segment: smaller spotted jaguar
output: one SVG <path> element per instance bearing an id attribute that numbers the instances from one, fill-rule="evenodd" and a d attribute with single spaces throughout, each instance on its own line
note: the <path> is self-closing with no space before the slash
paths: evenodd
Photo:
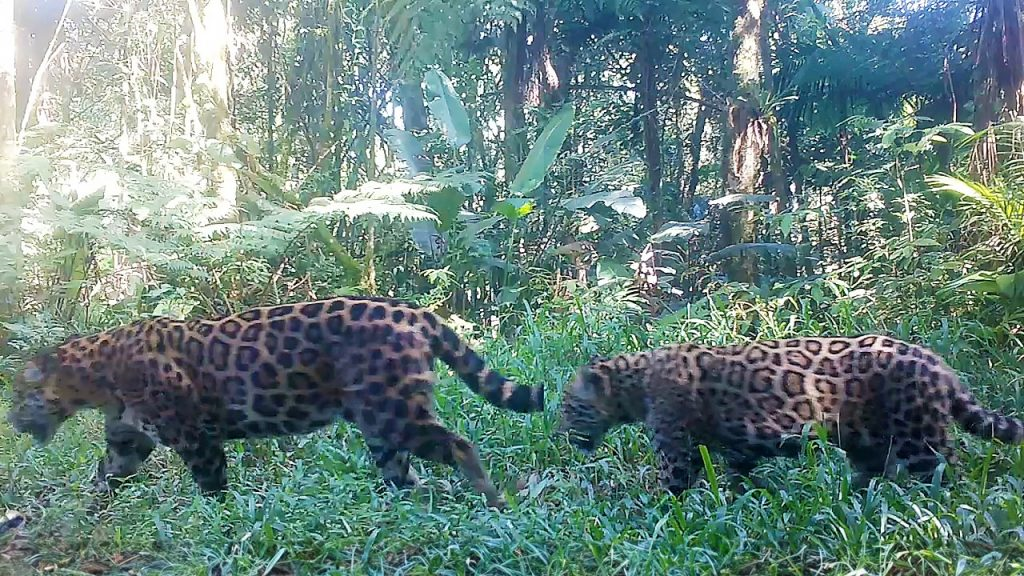
<path id="1" fill-rule="evenodd" d="M 226 486 L 225 440 L 309 433 L 341 418 L 358 426 L 387 483 L 410 487 L 421 483 L 410 466 L 410 455 L 460 468 L 491 506 L 505 506 L 471 443 L 444 427 L 434 414 L 435 356 L 453 368 L 469 388 L 497 407 L 523 413 L 544 410 L 543 387 L 520 386 L 486 367 L 482 359 L 432 312 L 397 300 L 367 297 L 339 297 L 316 301 L 260 307 L 216 319 L 175 320 L 167 318 L 146 319 L 89 336 L 73 338 L 52 350 L 43 351 L 28 362 L 14 384 L 15 401 L 8 417 L 14 428 L 46 444 L 65 420 L 81 408 L 98 408 L 105 413 L 106 454 L 98 469 L 98 481 L 103 485 L 134 473 L 158 443 L 172 447 L 188 466 L 195 481 L 206 492 L 221 492 Z"/>
<path id="2" fill-rule="evenodd" d="M 579 449 L 594 451 L 610 428 L 636 422 L 645 422 L 660 460 L 659 480 L 671 493 L 680 494 L 700 474 L 703 464 L 697 446 L 701 444 L 720 449 L 734 471 L 746 476 L 763 457 L 796 455 L 800 443 L 785 440 L 800 435 L 806 423 L 822 423 L 830 440 L 841 446 L 859 472 L 856 483 L 860 485 L 873 476 L 895 477 L 901 468 L 923 479 L 930 478 L 943 456 L 950 466 L 958 462 L 949 434 L 954 420 L 975 436 L 1016 444 L 1024 443 L 1024 422 L 984 409 L 940 356 L 923 347 L 877 334 L 856 337 L 810 338 L 764 341 L 721 347 L 681 344 L 607 358 L 595 358 L 578 370 L 575 380 L 564 389 L 559 428 Z"/>

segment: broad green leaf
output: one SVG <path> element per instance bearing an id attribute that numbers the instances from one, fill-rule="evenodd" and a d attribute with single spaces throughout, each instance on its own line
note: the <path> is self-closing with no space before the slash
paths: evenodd
<path id="1" fill-rule="evenodd" d="M 482 232 L 498 224 L 504 218 L 500 215 L 490 216 L 490 217 L 474 221 L 471 221 L 466 224 L 465 228 L 460 237 L 464 243 L 469 244 L 476 240 Z"/>
<path id="2" fill-rule="evenodd" d="M 535 206 L 533 199 L 515 198 L 510 198 L 498 203 L 495 207 L 495 212 L 509 220 L 514 222 L 531 213 Z"/>
<path id="3" fill-rule="evenodd" d="M 815 284 L 811 286 L 811 296 L 814 301 L 819 304 L 824 301 L 824 293 L 820 285 Z"/>
<path id="4" fill-rule="evenodd" d="M 191 150 L 194 143 L 191 139 L 180 136 L 176 136 L 169 139 L 167 143 L 167 147 L 173 149 L 187 150 Z"/>
<path id="5" fill-rule="evenodd" d="M 911 244 L 916 247 L 939 247 L 942 245 L 937 241 L 930 238 L 923 238 L 914 240 Z"/>
<path id="6" fill-rule="evenodd" d="M 597 193 L 575 198 L 567 199 L 560 203 L 568 210 L 578 210 L 589 208 L 600 201 L 617 212 L 641 219 L 645 217 L 647 213 L 646 206 L 641 198 L 633 196 L 630 190 L 619 189 L 610 191 Z"/>
<path id="7" fill-rule="evenodd" d="M 469 117 L 449 78 L 438 70 L 428 70 L 424 76 L 424 85 L 426 105 L 441 124 L 442 129 L 449 142 L 457 148 L 466 145 L 471 141 L 472 133 Z"/>
<path id="8" fill-rule="evenodd" d="M 948 287 L 974 293 L 997 295 L 1013 301 L 1024 300 L 1024 271 L 1008 274 L 997 274 L 990 272 L 979 272 L 965 277 L 951 283 Z"/>
<path id="9" fill-rule="evenodd" d="M 762 256 L 768 254 L 776 254 L 788 256 L 793 256 L 797 255 L 797 248 L 795 245 L 783 243 L 743 243 L 732 245 L 708 255 L 707 258 L 709 262 L 717 262 L 743 254 L 756 254 Z"/>
<path id="10" fill-rule="evenodd" d="M 574 119 L 574 107 L 571 103 L 566 105 L 549 120 L 545 128 L 534 144 L 522 166 L 510 186 L 510 192 L 516 195 L 526 195 L 535 190 L 543 181 L 548 171 L 554 162 L 565 140 Z"/>
<path id="11" fill-rule="evenodd" d="M 498 296 L 498 303 L 502 305 L 513 304 L 519 299 L 521 289 L 510 286 L 506 286 L 501 289 Z"/>
<path id="12" fill-rule="evenodd" d="M 663 225 L 661 229 L 650 238 L 651 243 L 658 243 L 675 240 L 686 240 L 693 236 L 708 233 L 709 229 L 708 223 L 680 222 L 672 221 Z"/>
<path id="13" fill-rule="evenodd" d="M 509 263 L 502 259 L 491 256 L 478 258 L 478 262 L 490 268 L 506 271 L 512 270 L 514 268 Z"/>
<path id="14" fill-rule="evenodd" d="M 97 187 L 85 192 L 89 195 L 84 195 L 76 199 L 69 203 L 68 208 L 74 213 L 78 215 L 85 215 L 95 213 L 96 209 L 100 207 L 104 197 L 103 192 L 103 188 Z"/>
<path id="15" fill-rule="evenodd" d="M 456 219 L 462 205 L 465 200 L 465 195 L 458 189 L 450 186 L 442 188 L 431 193 L 426 199 L 426 203 L 438 216 L 440 227 L 443 231 L 449 229 Z"/>
<path id="16" fill-rule="evenodd" d="M 420 251 L 436 259 L 442 258 L 447 251 L 447 243 L 444 237 L 437 229 L 434 222 L 429 220 L 422 220 L 409 223 L 408 226 L 410 235 L 414 243 Z"/>
<path id="17" fill-rule="evenodd" d="M 1016 273 L 1000 275 L 995 277 L 994 281 L 1001 295 L 1009 299 L 1014 300 L 1024 298 L 1024 271 Z"/>
<path id="18" fill-rule="evenodd" d="M 440 172 L 423 181 L 430 183 L 439 187 L 452 186 L 471 194 L 475 194 L 479 193 L 483 190 L 487 176 L 479 172 L 469 171 L 465 171 L 461 168 Z"/>
<path id="19" fill-rule="evenodd" d="M 36 178 L 42 180 L 46 180 L 52 177 L 53 171 L 53 165 L 49 159 L 43 156 L 28 154 L 20 154 L 16 159 L 20 172 L 25 179 Z"/>
<path id="20" fill-rule="evenodd" d="M 889 127 L 883 134 L 881 140 L 881 148 L 891 148 L 895 143 L 896 139 L 908 136 L 912 132 L 913 127 L 901 124 Z"/>
<path id="21" fill-rule="evenodd" d="M 407 131 L 393 128 L 384 131 L 385 136 L 389 143 L 397 150 L 398 154 L 406 164 L 412 176 L 416 176 L 423 171 L 423 164 L 425 163 L 423 159 L 424 153 L 423 146 L 413 134 Z"/>
<path id="22" fill-rule="evenodd" d="M 312 199 L 302 212 L 320 214 L 343 214 L 353 219 L 364 216 L 388 217 L 405 221 L 428 220 L 436 221 L 437 217 L 428 207 L 408 202 L 404 196 L 422 190 L 422 186 L 416 183 L 400 182 L 381 183 L 377 182 L 365 182 L 356 190 L 344 190 L 329 198 L 320 197 Z"/>
<path id="23" fill-rule="evenodd" d="M 212 139 L 207 141 L 205 150 L 212 161 L 218 164 L 240 169 L 244 165 L 239 161 L 231 144 L 217 140 Z"/>
<path id="24" fill-rule="evenodd" d="M 981 281 L 974 281 L 965 283 L 960 286 L 962 290 L 969 292 L 988 294 L 999 294 L 999 288 L 995 281 L 991 280 L 983 280 Z"/>
<path id="25" fill-rule="evenodd" d="M 794 215 L 791 213 L 785 213 L 780 216 L 780 230 L 783 237 L 787 237 L 790 235 L 794 222 Z"/>
<path id="26" fill-rule="evenodd" d="M 597 282 L 598 286 L 633 277 L 633 271 L 622 264 L 613 260 L 606 258 L 601 258 L 596 264 L 596 270 Z"/>

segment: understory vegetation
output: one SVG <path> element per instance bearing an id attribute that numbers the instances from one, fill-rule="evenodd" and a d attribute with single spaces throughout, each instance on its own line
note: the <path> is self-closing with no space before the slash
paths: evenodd
<path id="1" fill-rule="evenodd" d="M 291 442 L 272 440 L 230 445 L 230 491 L 223 505 L 200 495 L 177 457 L 162 449 L 115 498 L 100 499 L 88 491 L 102 447 L 102 420 L 93 414 L 70 421 L 47 450 L 35 450 L 5 427 L 0 432 L 6 506 L 30 515 L 31 537 L 13 541 L 7 550 L 60 573 L 207 574 L 211 566 L 235 574 L 1010 574 L 1023 571 L 1024 450 L 968 439 L 951 488 L 877 481 L 858 494 L 850 486 L 850 470 L 838 450 L 811 441 L 800 458 L 769 461 L 754 472 L 767 486 L 738 495 L 719 483 L 717 461 L 699 487 L 677 500 L 658 491 L 656 469 L 646 436 L 636 427 L 618 429 L 591 459 L 571 449 L 564 438 L 553 436 L 554 414 L 512 415 L 488 406 L 451 376 L 439 388 L 439 409 L 445 422 L 478 445 L 497 485 L 507 491 L 511 508 L 501 513 L 487 507 L 451 469 L 418 463 L 427 492 L 390 492 L 383 485 L 358 432 L 345 424 Z M 565 300 L 548 304 L 530 314 L 508 345 L 485 345 L 488 360 L 524 382 L 543 382 L 556 391 L 591 353 L 635 349 L 678 339 L 712 342 L 738 341 L 736 316 L 730 304 L 698 309 L 662 325 L 607 301 Z M 964 319 L 915 310 L 916 325 L 894 322 L 887 332 L 926 342 L 949 357 L 988 406 L 1017 411 L 1024 377 L 1018 350 L 1007 351 L 993 332 Z M 857 332 L 877 329 L 867 308 L 843 298 L 827 313 L 819 313 L 811 298 L 774 298 L 753 302 L 749 309 L 761 320 L 760 336 Z"/>
<path id="2" fill-rule="evenodd" d="M 654 456 L 641 426 L 619 428 L 589 457 L 555 433 L 561 390 L 588 358 L 685 341 L 725 345 L 759 338 L 880 332 L 929 346 L 946 358 L 985 406 L 1009 415 L 1024 415 L 1024 30 L 1020 0 L 748 0 L 733 2 L 601 0 L 127 0 L 0 0 L 0 36 L 19 46 L 0 55 L 0 506 L 25 516 L 25 525 L 0 533 L 0 574 L 510 574 L 593 575 L 704 574 L 1024 574 L 1024 449 L 956 434 L 964 457 L 943 485 L 879 480 L 856 492 L 842 452 L 822 441 L 806 441 L 799 458 L 767 461 L 754 472 L 766 486 L 732 491 L 712 450 L 700 485 L 678 499 L 659 491 Z M 387 490 L 356 428 L 340 422 L 308 436 L 229 443 L 229 490 L 223 501 L 201 496 L 179 458 L 163 447 L 111 498 L 90 488 L 103 449 L 102 416 L 89 410 L 67 422 L 52 443 L 40 449 L 6 423 L 10 383 L 32 352 L 146 316 L 213 317 L 255 306 L 342 294 L 387 295 L 429 306 L 472 343 L 492 367 L 521 382 L 547 387 L 547 411 L 522 416 L 491 407 L 439 364 L 438 413 L 447 425 L 473 442 L 511 507 L 490 510 L 454 470 L 413 460 L 427 488 L 421 492 Z"/>

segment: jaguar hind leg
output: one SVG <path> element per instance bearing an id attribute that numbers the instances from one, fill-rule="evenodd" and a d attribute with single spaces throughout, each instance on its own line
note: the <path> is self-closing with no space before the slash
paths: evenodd
<path id="1" fill-rule="evenodd" d="M 731 488 L 737 493 L 745 493 L 747 489 L 743 482 L 744 479 L 748 480 L 754 488 L 766 488 L 767 484 L 763 479 L 753 473 L 754 469 L 761 463 L 764 458 L 760 455 L 743 452 L 727 452 L 725 457 L 728 465 L 728 481 Z"/>
<path id="2" fill-rule="evenodd" d="M 397 488 L 411 488 L 418 489 L 422 487 L 422 483 L 416 473 L 411 467 L 410 452 L 405 449 L 396 448 L 393 444 L 377 438 L 367 438 L 367 444 L 376 465 L 380 470 L 385 482 Z"/>
<path id="3" fill-rule="evenodd" d="M 871 480 L 883 476 L 886 468 L 887 457 L 890 449 L 889 445 L 879 444 L 875 445 L 854 445 L 842 446 L 851 467 L 851 485 L 854 490 L 862 490 L 867 488 Z"/>
<path id="4" fill-rule="evenodd" d="M 891 442 L 882 442 L 870 447 L 846 447 L 846 453 L 853 469 L 852 484 L 855 490 L 866 489 L 872 479 L 884 478 L 898 483 L 906 478 L 912 478 L 927 484 L 932 483 L 935 472 L 943 458 L 949 467 L 955 466 L 959 461 L 952 444 L 944 433 L 930 442 L 922 438 L 903 438 L 895 439 Z"/>
<path id="5" fill-rule="evenodd" d="M 364 366 L 347 366 L 342 369 L 346 374 L 355 375 L 358 384 L 350 398 L 352 413 L 366 439 L 376 462 L 388 482 L 400 485 L 415 485 L 420 481 L 409 467 L 409 455 L 458 468 L 478 492 L 485 495 L 489 505 L 500 508 L 506 505 L 481 464 L 476 448 L 467 440 L 445 428 L 435 417 L 433 391 L 436 377 L 431 367 L 430 351 L 417 335 L 401 333 L 386 338 L 385 354 L 366 360 Z"/>
<path id="6" fill-rule="evenodd" d="M 499 494 L 483 467 L 476 449 L 468 440 L 450 431 L 437 421 L 422 421 L 415 424 L 416 431 L 409 440 L 412 453 L 421 458 L 458 468 L 477 492 L 484 495 L 489 506 L 501 509 L 507 505 Z"/>
<path id="7" fill-rule="evenodd" d="M 500 509 L 505 508 L 506 504 L 489 477 L 480 460 L 476 447 L 463 437 L 447 429 L 436 418 L 434 411 L 433 389 L 436 377 L 432 370 L 427 369 L 418 374 L 408 376 L 401 386 L 405 389 L 416 391 L 403 399 L 407 404 L 409 419 L 405 426 L 404 447 L 419 458 L 448 465 L 459 469 L 477 492 L 484 495 L 488 505 Z"/>
<path id="8" fill-rule="evenodd" d="M 952 443 L 944 437 L 930 442 L 921 438 L 903 438 L 893 443 L 893 455 L 886 464 L 884 474 L 886 478 L 897 480 L 906 476 L 927 484 L 932 483 L 940 463 L 944 459 L 948 466 L 954 466 L 958 463 L 958 459 L 953 450 Z M 937 482 L 942 483 L 943 479 L 940 475 Z"/>
<path id="9" fill-rule="evenodd" d="M 952 407 L 950 399 L 934 392 L 927 398 L 921 398 L 916 387 L 910 386 L 895 391 L 887 400 L 890 417 L 887 421 L 886 437 L 892 440 L 883 474 L 890 479 L 902 478 L 904 474 L 925 483 L 931 483 L 942 459 L 951 467 L 957 465 L 958 459 L 948 432 Z M 937 481 L 942 482 L 941 476 Z"/>

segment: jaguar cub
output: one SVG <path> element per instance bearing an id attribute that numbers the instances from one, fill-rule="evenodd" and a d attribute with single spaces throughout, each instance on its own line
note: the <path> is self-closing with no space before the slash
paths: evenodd
<path id="1" fill-rule="evenodd" d="M 97 471 L 100 485 L 133 474 L 159 442 L 179 453 L 203 492 L 220 492 L 227 486 L 224 441 L 234 439 L 310 433 L 341 418 L 357 425 L 386 481 L 401 486 L 420 484 L 410 465 L 410 455 L 458 467 L 493 507 L 504 505 L 470 442 L 445 428 L 435 416 L 433 397 L 435 356 L 453 368 L 470 389 L 494 405 L 519 412 L 541 411 L 544 405 L 543 388 L 520 386 L 484 366 L 483 360 L 431 312 L 399 301 L 366 297 L 337 298 L 256 308 L 217 319 L 174 320 L 167 318 L 147 319 L 85 337 L 74 338 L 31 359 L 14 383 L 15 401 L 8 418 L 17 431 L 32 434 L 41 445 L 49 441 L 63 422 L 82 407 L 100 408 L 105 414 L 106 454 Z"/>
<path id="2" fill-rule="evenodd" d="M 663 486 L 676 495 L 689 487 L 703 467 L 697 444 L 718 448 L 734 471 L 746 476 L 763 457 L 795 455 L 799 442 L 783 441 L 801 433 L 805 423 L 821 422 L 832 441 L 842 447 L 857 471 L 859 485 L 872 476 L 884 475 L 893 478 L 901 467 L 917 477 L 930 478 L 942 455 L 950 465 L 957 463 L 948 430 L 954 420 L 975 436 L 1011 443 L 1024 442 L 1024 422 L 983 409 L 942 358 L 925 348 L 880 335 L 854 337 L 802 338 L 718 347 L 682 344 L 605 359 L 596 358 L 578 370 L 576 378 L 564 391 L 559 428 L 573 444 L 588 452 L 596 449 L 606 432 L 618 425 L 644 421 L 659 457 L 659 479 Z"/>

